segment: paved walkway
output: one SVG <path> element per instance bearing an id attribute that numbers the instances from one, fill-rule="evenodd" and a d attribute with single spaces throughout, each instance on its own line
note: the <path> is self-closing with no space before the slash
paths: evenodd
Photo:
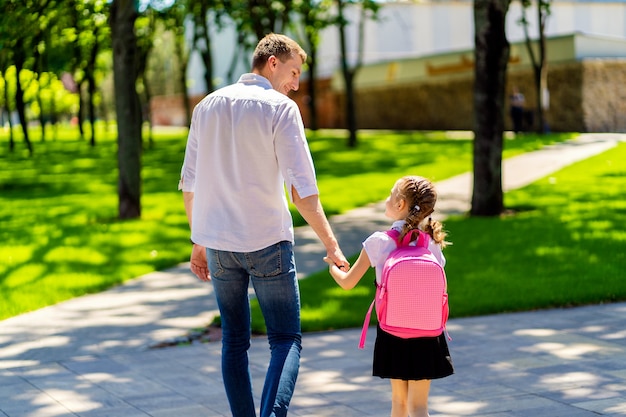
<path id="1" fill-rule="evenodd" d="M 220 372 L 220 343 L 209 343 L 161 349 L 147 349 L 155 343 L 185 334 L 191 328 L 205 326 L 217 311 L 210 287 L 194 279 L 184 264 L 166 271 L 150 274 L 103 293 L 82 297 L 0 322 L 0 417 L 105 417 L 164 417 L 227 416 L 228 408 L 223 391 Z M 449 320 L 449 329 L 454 339 L 450 346 L 457 374 L 432 383 L 430 402 L 431 416 L 524 416 L 543 417 L 626 416 L 626 303 Z M 302 417 L 327 417 L 388 416 L 390 398 L 388 381 L 370 377 L 373 333 L 365 350 L 357 350 L 359 329 L 304 334 L 301 372 L 290 415 Z M 625 137 L 618 135 L 586 135 L 575 141 L 508 160 L 504 163 L 505 190 L 520 187 L 576 161 L 607 150 Z M 361 240 L 371 232 L 388 225 L 378 204 L 331 219 L 345 254 L 359 252 Z M 437 183 L 442 215 L 468 211 L 472 177 L 464 175 Z M 307 228 L 297 230 L 297 263 L 302 275 L 321 269 L 323 252 Z M 259 393 L 268 357 L 266 338 L 254 338 L 250 354 L 255 388 Z"/>

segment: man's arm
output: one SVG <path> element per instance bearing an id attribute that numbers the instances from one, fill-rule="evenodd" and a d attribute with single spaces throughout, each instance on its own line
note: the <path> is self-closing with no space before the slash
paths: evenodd
<path id="1" fill-rule="evenodd" d="M 184 206 L 190 229 L 191 229 L 192 221 L 192 210 L 194 197 L 194 193 L 193 192 L 189 192 L 183 191 L 183 194 Z"/>
<path id="2" fill-rule="evenodd" d="M 327 251 L 327 257 L 331 259 L 339 268 L 345 271 L 349 269 L 349 263 L 343 254 L 340 248 L 322 207 L 321 202 L 317 194 L 302 198 L 301 199 L 295 187 L 292 187 L 292 196 L 294 204 L 304 219 L 318 236 L 325 247 Z"/>
<path id="3" fill-rule="evenodd" d="M 206 255 L 206 248 L 194 242 L 190 259 L 190 269 L 201 281 L 209 281 L 210 279 Z M 192 212 L 194 193 L 192 192 L 183 192 L 184 205 L 190 229 L 192 224 Z"/>

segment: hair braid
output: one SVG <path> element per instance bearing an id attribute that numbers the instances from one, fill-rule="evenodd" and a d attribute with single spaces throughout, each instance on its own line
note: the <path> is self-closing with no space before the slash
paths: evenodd
<path id="1" fill-rule="evenodd" d="M 405 176 L 398 180 L 395 186 L 399 197 L 405 200 L 409 207 L 409 211 L 399 238 L 401 239 L 410 231 L 414 229 L 422 230 L 430 235 L 433 240 L 443 248 L 450 243 L 445 241 L 447 234 L 443 229 L 441 221 L 433 220 L 431 216 L 434 210 L 437 199 L 437 193 L 432 183 L 425 178 L 416 176 Z"/>

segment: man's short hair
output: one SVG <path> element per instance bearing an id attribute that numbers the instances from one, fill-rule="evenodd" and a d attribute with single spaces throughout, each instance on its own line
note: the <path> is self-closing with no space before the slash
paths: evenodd
<path id="1" fill-rule="evenodd" d="M 253 69 L 262 69 L 265 65 L 270 56 L 276 56 L 282 63 L 298 55 L 302 60 L 304 64 L 308 58 L 306 53 L 299 44 L 287 36 L 279 34 L 270 33 L 260 40 L 256 47 L 253 55 L 252 66 Z"/>

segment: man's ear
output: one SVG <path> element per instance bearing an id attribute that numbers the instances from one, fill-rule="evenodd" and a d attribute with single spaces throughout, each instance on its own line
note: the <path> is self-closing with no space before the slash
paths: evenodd
<path id="1" fill-rule="evenodd" d="M 272 55 L 268 58 L 267 63 L 269 69 L 273 71 L 276 68 L 277 64 L 277 58 L 273 55 Z"/>

